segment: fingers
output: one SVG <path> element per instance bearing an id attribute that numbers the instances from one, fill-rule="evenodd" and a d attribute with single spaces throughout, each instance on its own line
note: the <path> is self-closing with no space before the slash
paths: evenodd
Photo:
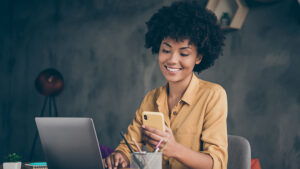
<path id="1" fill-rule="evenodd" d="M 105 160 L 105 168 L 110 168 L 111 169 L 112 167 L 111 162 L 111 158 L 109 155 Z"/>
<path id="2" fill-rule="evenodd" d="M 169 133 L 168 135 L 168 133 L 157 130 L 157 129 L 146 126 L 142 126 L 142 127 L 144 130 L 143 129 L 143 134 L 149 138 L 150 138 L 155 141 L 159 142 L 162 138 L 168 138 Z M 144 140 L 147 141 L 149 140 Z"/>
<path id="3" fill-rule="evenodd" d="M 110 162 L 109 160 L 108 165 L 109 169 L 112 169 L 114 165 L 114 157 L 113 159 L 114 153 L 112 153 L 110 157 Z"/>
<path id="4" fill-rule="evenodd" d="M 115 165 L 115 154 L 113 154 L 111 158 L 111 168 L 109 169 L 115 169 L 116 168 Z"/>
<path id="5" fill-rule="evenodd" d="M 166 125 L 165 124 L 165 129 L 166 131 L 170 131 L 171 129 Z"/>
<path id="6" fill-rule="evenodd" d="M 159 142 L 162 138 L 163 140 L 163 138 L 153 133 L 146 131 L 144 131 L 144 136 L 143 138 L 145 141 L 146 142 L 149 144 L 150 144 L 151 147 L 155 148 L 155 147 Z"/>
<path id="7" fill-rule="evenodd" d="M 153 149 L 156 148 L 157 145 L 159 144 L 160 140 L 159 141 L 151 139 L 150 137 L 146 136 L 144 138 L 145 140 Z M 162 141 L 159 146 L 160 151 L 161 150 L 165 148 L 168 142 L 168 138 L 162 138 L 161 137 Z"/>
<path id="8" fill-rule="evenodd" d="M 159 148 L 161 149 L 162 152 L 166 147 L 168 143 L 168 140 L 163 140 L 162 143 Z"/>
<path id="9" fill-rule="evenodd" d="M 123 156 L 118 153 L 117 152 L 114 156 L 114 169 L 118 169 L 117 168 L 121 162 L 122 161 L 124 161 L 122 157 Z"/>
<path id="10" fill-rule="evenodd" d="M 162 137 L 156 134 L 145 130 L 144 133 L 145 135 L 154 140 L 159 141 Z"/>
<path id="11" fill-rule="evenodd" d="M 106 159 L 102 159 L 102 162 L 105 168 L 107 168 L 106 161 Z"/>
<path id="12" fill-rule="evenodd" d="M 158 130 L 154 128 L 152 128 L 148 126 L 143 125 L 142 127 L 144 130 L 145 131 L 149 131 L 147 132 L 153 133 L 160 136 L 165 136 L 166 133 L 162 131 Z"/>
<path id="13" fill-rule="evenodd" d="M 105 168 L 113 169 L 117 169 L 120 166 L 124 167 L 123 166 L 124 164 L 125 168 L 128 164 L 128 163 L 120 153 L 115 153 L 115 152 L 113 153 L 105 159 L 103 160 Z"/>
<path id="14" fill-rule="evenodd" d="M 154 148 L 158 143 L 160 141 L 154 140 L 151 138 L 147 136 L 146 135 L 146 139 L 145 139 L 148 144 L 150 144 L 150 146 Z"/>
<path id="15" fill-rule="evenodd" d="M 126 160 L 125 160 L 120 163 L 120 164 L 122 168 L 126 168 L 124 167 L 128 166 L 128 164 Z"/>
<path id="16" fill-rule="evenodd" d="M 160 131 L 156 129 L 146 126 L 142 126 L 143 130 L 143 138 L 152 148 L 156 148 L 156 147 L 160 141 L 161 140 L 163 140 L 159 147 L 161 149 L 163 149 L 166 145 L 169 139 L 173 136 L 172 131 L 169 127 L 166 126 L 166 128 L 165 132 Z"/>
<path id="17" fill-rule="evenodd" d="M 166 133 L 172 133 L 171 127 L 170 129 L 167 125 L 166 126 L 165 124 L 165 129 Z"/>
<path id="18" fill-rule="evenodd" d="M 127 167 L 129 164 L 129 160 L 125 154 L 121 151 L 118 151 L 118 154 L 122 157 L 120 162 L 119 166 L 123 168 Z"/>

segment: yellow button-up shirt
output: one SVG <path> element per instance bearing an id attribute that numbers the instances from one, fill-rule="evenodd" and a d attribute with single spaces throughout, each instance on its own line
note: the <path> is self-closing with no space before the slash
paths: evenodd
<path id="1" fill-rule="evenodd" d="M 226 121 L 227 117 L 227 98 L 225 90 L 220 85 L 199 79 L 194 74 L 183 96 L 177 105 L 170 111 L 168 110 L 167 95 L 167 90 L 168 84 L 153 90 L 147 94 L 136 112 L 136 116 L 128 128 L 128 132 L 124 135 L 131 145 L 134 151 L 138 151 L 131 138 L 135 138 L 140 146 L 142 145 L 142 134 L 141 130 L 142 120 L 142 111 L 156 111 L 164 113 L 165 122 L 172 130 L 176 141 L 181 144 L 195 151 L 208 154 L 213 158 L 213 169 L 227 169 L 227 164 L 228 154 L 227 149 L 228 145 L 227 140 L 227 125 Z M 164 157 L 163 160 L 163 169 L 183 169 L 187 168 L 186 166 L 175 159 Z M 130 159 L 130 152 L 122 139 L 120 145 L 115 149 L 121 151 Z"/>

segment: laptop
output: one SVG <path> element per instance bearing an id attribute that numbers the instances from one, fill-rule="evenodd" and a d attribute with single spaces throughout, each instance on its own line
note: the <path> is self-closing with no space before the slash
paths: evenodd
<path id="1" fill-rule="evenodd" d="M 54 117 L 50 118 L 43 117 L 39 118 L 35 118 L 40 138 L 46 159 L 48 167 L 48 169 L 104 169 L 101 153 L 97 136 L 93 121 L 91 118 L 60 118 Z"/>

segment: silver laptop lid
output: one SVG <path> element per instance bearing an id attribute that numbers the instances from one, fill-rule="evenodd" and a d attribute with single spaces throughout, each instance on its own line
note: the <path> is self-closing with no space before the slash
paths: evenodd
<path id="1" fill-rule="evenodd" d="M 44 152 L 49 169 L 104 169 L 102 162 L 101 152 L 100 149 L 93 121 L 91 118 L 46 118 L 35 118 L 39 134 Z"/>

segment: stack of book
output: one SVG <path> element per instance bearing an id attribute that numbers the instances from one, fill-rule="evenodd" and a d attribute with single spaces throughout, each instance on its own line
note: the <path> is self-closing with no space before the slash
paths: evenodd
<path id="1" fill-rule="evenodd" d="M 47 164 L 46 162 L 35 162 L 33 163 L 29 163 L 25 164 L 26 169 L 27 168 L 34 169 L 48 169 Z"/>

